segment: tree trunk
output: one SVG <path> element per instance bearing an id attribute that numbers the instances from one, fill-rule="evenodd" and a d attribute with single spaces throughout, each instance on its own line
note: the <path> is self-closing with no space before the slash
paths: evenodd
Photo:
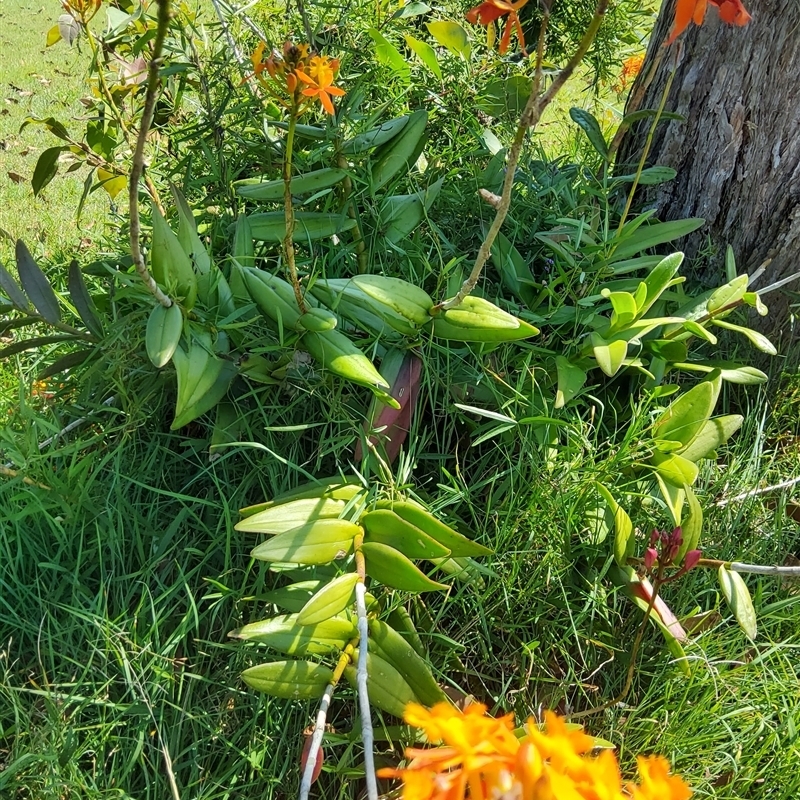
<path id="1" fill-rule="evenodd" d="M 669 183 L 646 189 L 644 200 L 664 220 L 702 216 L 706 225 L 681 244 L 690 259 L 702 251 L 701 277 L 712 286 L 723 280 L 726 244 L 733 246 L 739 271 L 751 273 L 770 258 L 766 271 L 754 288 L 763 287 L 800 271 L 800 2 L 796 0 L 744 0 L 753 20 L 745 27 L 732 27 L 720 21 L 715 9 L 710 3 L 703 27 L 692 26 L 665 53 L 638 108 L 658 108 L 671 70 L 678 63 L 665 109 L 683 114 L 687 121 L 662 122 L 657 127 L 647 162 L 676 168 L 678 176 Z M 671 28 L 676 0 L 664 0 L 642 69 L 630 95 L 633 99 Z M 624 137 L 618 161 L 622 172 L 638 163 L 651 122 L 640 122 Z M 790 299 L 781 289 L 765 297 L 771 315 L 762 324 L 774 333 L 786 328 Z M 800 280 L 785 288 L 798 291 Z"/>

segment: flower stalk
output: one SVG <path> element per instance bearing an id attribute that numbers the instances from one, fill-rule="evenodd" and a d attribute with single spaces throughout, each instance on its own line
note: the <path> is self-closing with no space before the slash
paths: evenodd
<path id="1" fill-rule="evenodd" d="M 434 306 L 430 314 L 435 315 L 459 305 L 474 289 L 491 252 L 491 248 L 509 212 L 517 167 L 526 135 L 538 124 L 543 113 L 579 66 L 595 38 L 604 18 L 610 0 L 599 0 L 591 21 L 575 52 L 565 67 L 561 70 L 547 90 L 540 94 L 539 80 L 535 79 L 509 152 L 502 191 L 494 219 L 481 245 L 470 273 L 455 296 Z M 544 25 L 549 18 L 547 14 L 543 20 L 543 27 L 540 31 L 540 44 L 537 54 L 536 74 L 541 77 L 543 58 Z"/>
<path id="2" fill-rule="evenodd" d="M 144 171 L 144 147 L 153 119 L 159 82 L 159 70 L 162 60 L 162 54 L 170 12 L 169 0 L 157 0 L 158 7 L 157 28 L 150 62 L 148 70 L 147 85 L 143 112 L 134 152 L 129 184 L 130 246 L 135 268 L 145 285 L 157 301 L 167 309 L 174 303 L 160 288 L 148 270 L 140 248 L 139 186 L 139 182 Z"/>

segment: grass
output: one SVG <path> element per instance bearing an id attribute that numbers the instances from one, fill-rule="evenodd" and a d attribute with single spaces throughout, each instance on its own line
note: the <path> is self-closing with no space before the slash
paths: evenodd
<path id="1" fill-rule="evenodd" d="M 16 56 L 5 58 L 0 88 L 2 95 L 0 111 L 0 260 L 9 263 L 15 239 L 23 238 L 34 253 L 50 261 L 59 261 L 63 253 L 92 252 L 108 232 L 105 227 L 109 206 L 105 192 L 93 193 L 87 201 L 80 223 L 76 226 L 75 217 L 85 178 L 85 168 L 67 175 L 62 170 L 38 198 L 34 198 L 30 183 L 39 156 L 44 149 L 59 145 L 60 141 L 41 126 L 29 125 L 20 133 L 20 128 L 27 118 L 56 117 L 78 138 L 85 123 L 85 108 L 78 102 L 87 89 L 84 80 L 89 61 L 87 52 L 76 45 L 70 48 L 64 41 L 45 49 L 46 33 L 57 20 L 60 11 L 58 3 L 42 3 L 34 0 L 0 4 L 0 45 L 4 53 Z"/>
<path id="2" fill-rule="evenodd" d="M 253 542 L 233 530 L 239 508 L 301 482 L 303 473 L 329 475 L 349 458 L 366 401 L 362 393 L 309 385 L 247 398 L 243 440 L 257 445 L 232 449 L 210 465 L 207 430 L 198 424 L 176 434 L 166 431 L 168 402 L 158 385 L 141 388 L 110 382 L 119 403 L 103 409 L 82 399 L 68 379 L 56 394 L 25 392 L 36 363 L 19 360 L 0 369 L 0 404 L 13 412 L 0 432 L 0 451 L 21 473 L 0 480 L 0 797 L 11 800 L 287 798 L 296 794 L 301 733 L 314 710 L 306 703 L 273 700 L 245 689 L 237 674 L 267 656 L 266 651 L 229 643 L 225 632 L 269 613 L 257 599 L 277 578 L 247 557 Z M 424 398 L 407 462 L 397 469 L 442 516 L 464 520 L 493 549 L 480 583 L 454 583 L 449 596 L 426 595 L 412 606 L 441 682 L 522 717 L 541 708 L 584 709 L 616 695 L 624 680 L 640 614 L 602 577 L 608 547 L 588 542 L 584 497 L 594 479 L 613 473 L 626 455 L 610 453 L 605 433 L 626 407 L 606 408 L 606 419 L 575 418 L 555 454 L 524 427 L 473 443 L 489 428 L 452 404 L 460 384 L 504 400 L 505 410 L 523 415 L 535 386 L 535 355 L 509 346 L 491 355 L 489 372 L 470 354 L 431 346 L 425 349 Z M 656 630 L 645 638 L 632 692 L 623 704 L 586 721 L 591 732 L 614 741 L 629 772 L 639 752 L 663 752 L 702 797 L 792 800 L 799 795 L 800 597 L 795 586 L 749 576 L 759 619 L 759 639 L 750 644 L 725 610 L 686 647 L 693 670 L 688 678 L 671 661 Z M 746 415 L 745 426 L 717 460 L 706 462 L 697 489 L 707 515 L 703 546 L 710 557 L 777 564 L 798 550 L 800 536 L 784 490 L 721 506 L 715 501 L 800 474 L 798 352 L 773 365 L 769 391 L 726 387 L 719 409 Z M 353 705 L 346 690 L 334 703 L 320 797 L 357 797 L 360 752 L 352 737 Z M 78 198 L 67 193 L 51 217 L 42 217 L 20 183 L 0 207 L 15 235 L 43 235 L 47 257 L 74 248 L 76 232 L 67 224 Z M 721 608 L 715 574 L 697 570 L 665 594 L 679 615 Z M 62 427 L 65 411 L 82 401 L 88 424 L 39 453 L 37 443 Z M 50 26 L 44 19 L 24 24 L 1 33 L 19 46 Z M 656 508 L 629 501 L 641 536 L 662 519 Z M 66 77 L 58 90 L 66 103 L 80 95 L 80 82 Z M 44 193 L 52 201 L 68 188 L 71 178 L 58 178 Z M 436 254 L 414 263 L 423 275 L 437 269 Z M 94 222 L 102 231 L 105 211 L 98 206 Z M 445 210 L 457 221 L 458 197 Z M 50 77 L 45 62 L 30 69 Z M 472 135 L 465 125 L 458 147 Z"/>

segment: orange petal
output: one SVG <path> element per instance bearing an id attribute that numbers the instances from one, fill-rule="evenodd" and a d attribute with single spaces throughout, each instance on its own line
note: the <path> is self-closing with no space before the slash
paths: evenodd
<path id="1" fill-rule="evenodd" d="M 328 93 L 324 91 L 319 91 L 319 97 L 320 101 L 323 107 L 328 114 L 333 115 L 335 111 Z"/>
<path id="2" fill-rule="evenodd" d="M 672 32 L 666 43 L 667 45 L 671 44 L 674 40 L 686 30 L 692 20 L 697 2 L 697 0 L 678 0 Z"/>
<path id="3" fill-rule="evenodd" d="M 508 51 L 510 43 L 510 39 L 512 28 L 511 20 L 509 19 L 505 23 L 502 37 L 497 51 L 502 55 Z"/>
<path id="4" fill-rule="evenodd" d="M 692 18 L 693 22 L 697 25 L 702 25 L 706 11 L 707 7 L 707 0 L 698 0 L 694 10 Z"/>

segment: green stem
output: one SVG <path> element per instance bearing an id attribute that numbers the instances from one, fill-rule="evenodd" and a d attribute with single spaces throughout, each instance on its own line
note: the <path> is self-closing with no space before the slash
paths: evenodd
<path id="1" fill-rule="evenodd" d="M 470 274 L 454 297 L 434 306 L 430 313 L 434 315 L 459 305 L 474 289 L 491 252 L 491 248 L 509 212 L 516 170 L 527 133 L 537 125 L 544 111 L 579 66 L 589 49 L 602 23 L 610 0 L 599 0 L 591 22 L 575 52 L 544 93 L 539 94 L 539 85 L 542 69 L 544 26 L 550 16 L 544 17 L 537 57 L 536 76 L 509 152 L 501 197 L 497 203 L 495 217 L 482 243 Z"/>
<path id="2" fill-rule="evenodd" d="M 145 164 L 144 153 L 145 143 L 153 119 L 159 83 L 159 71 L 162 60 L 162 52 L 170 15 L 169 0 L 158 0 L 158 18 L 156 35 L 153 46 L 152 55 L 148 70 L 147 87 L 143 112 L 134 152 L 129 185 L 129 210 L 130 218 L 129 235 L 134 267 L 147 288 L 162 306 L 169 307 L 174 303 L 160 288 L 147 269 L 140 247 L 140 228 L 138 188 Z"/>
<path id="3" fill-rule="evenodd" d="M 286 231 L 283 242 L 283 253 L 285 262 L 294 291 L 300 313 L 306 313 L 306 309 L 296 267 L 293 237 L 295 226 L 295 217 L 291 189 L 292 165 L 294 138 L 298 115 L 298 102 L 296 97 L 293 99 L 285 145 L 285 150 L 283 166 L 284 194 L 284 210 Z"/>
<path id="4" fill-rule="evenodd" d="M 670 72 L 656 113 L 649 128 L 645 143 L 639 162 L 635 177 L 627 198 L 626 205 L 617 230 L 618 236 L 621 232 L 632 205 L 633 199 L 653 141 L 655 131 L 665 107 L 677 69 L 677 54 L 680 49 L 676 49 L 676 59 Z"/>

